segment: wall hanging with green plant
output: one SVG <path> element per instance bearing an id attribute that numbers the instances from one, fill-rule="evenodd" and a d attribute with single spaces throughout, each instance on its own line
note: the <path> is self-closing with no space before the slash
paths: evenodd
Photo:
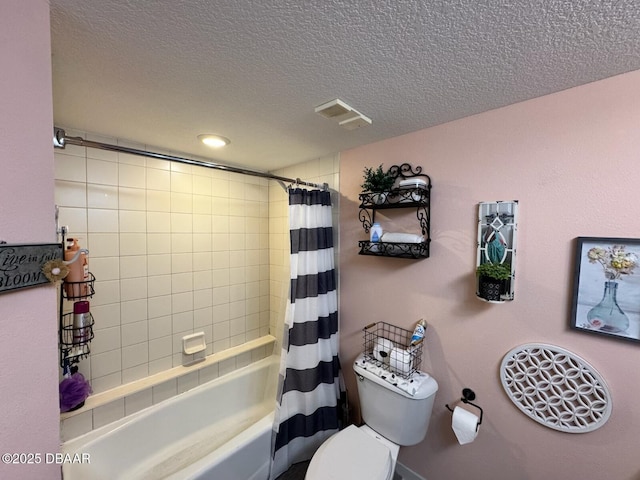
<path id="1" fill-rule="evenodd" d="M 514 300 L 515 284 L 515 270 L 519 204 L 518 200 L 508 201 L 481 202 L 478 205 L 477 247 L 476 252 L 476 294 L 478 298 L 494 303 L 501 303 Z"/>
<path id="2" fill-rule="evenodd" d="M 509 264 L 499 263 L 492 263 L 488 262 L 482 264 L 477 267 L 476 272 L 479 277 L 486 277 L 497 280 L 505 280 L 510 278 L 511 274 L 511 267 Z"/>
<path id="3" fill-rule="evenodd" d="M 492 302 L 499 302 L 503 300 L 502 297 L 506 290 L 507 282 L 511 277 L 511 265 L 506 263 L 496 263 L 486 262 L 476 267 L 476 273 L 478 277 L 478 294 L 480 298 Z"/>

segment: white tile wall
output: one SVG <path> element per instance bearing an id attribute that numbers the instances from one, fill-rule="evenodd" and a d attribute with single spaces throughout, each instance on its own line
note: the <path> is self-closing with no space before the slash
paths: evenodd
<path id="1" fill-rule="evenodd" d="M 153 404 L 153 398 L 151 389 L 147 389 L 128 396 L 124 398 L 125 411 L 125 415 L 130 415 L 150 406 Z"/>
<path id="2" fill-rule="evenodd" d="M 65 440 L 71 439 L 89 432 L 93 429 L 93 411 L 88 411 L 69 418 L 62 422 L 61 435 L 62 439 Z"/>
<path id="3" fill-rule="evenodd" d="M 91 357 L 80 364 L 80 371 L 90 379 L 95 393 L 175 366 L 181 362 L 181 337 L 197 329 L 206 333 L 209 354 L 269 333 L 269 324 L 256 319 L 269 316 L 269 222 L 259 216 L 269 212 L 269 180 L 125 154 L 69 145 L 65 150 L 55 150 L 56 202 L 60 208 L 60 223 L 70 228 L 69 236 L 78 236 L 81 246 L 89 248 L 89 267 L 97 280 L 91 306 L 96 325 Z M 98 138 L 107 143 L 124 143 L 120 140 L 75 132 L 81 136 Z M 111 412 L 105 412 L 99 418 L 110 418 Z M 255 287 L 263 281 L 267 288 Z M 157 150 L 138 145 L 142 149 Z"/>
<path id="4" fill-rule="evenodd" d="M 124 399 L 120 399 L 103 406 L 93 409 L 93 428 L 95 429 L 112 422 L 120 419 L 124 416 L 125 410 Z"/>

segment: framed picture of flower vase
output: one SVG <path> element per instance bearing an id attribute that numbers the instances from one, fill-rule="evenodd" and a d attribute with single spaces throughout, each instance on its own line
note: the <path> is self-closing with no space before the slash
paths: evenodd
<path id="1" fill-rule="evenodd" d="M 640 343 L 640 239 L 584 237 L 578 237 L 576 250 L 574 292 L 571 324 L 572 328 L 586 332 L 599 334 Z"/>

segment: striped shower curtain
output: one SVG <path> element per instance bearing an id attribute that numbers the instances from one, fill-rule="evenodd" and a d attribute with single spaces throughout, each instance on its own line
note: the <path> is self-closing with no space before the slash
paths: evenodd
<path id="1" fill-rule="evenodd" d="M 331 200 L 329 191 L 289 189 L 290 244 L 291 248 L 291 271 L 290 296 L 286 315 L 276 409 L 272 440 L 270 480 L 274 479 L 295 463 L 310 459 L 321 444 L 330 436 L 338 431 L 342 411 L 340 401 L 344 391 L 338 356 L 338 325 L 337 298 L 334 257 Z"/>

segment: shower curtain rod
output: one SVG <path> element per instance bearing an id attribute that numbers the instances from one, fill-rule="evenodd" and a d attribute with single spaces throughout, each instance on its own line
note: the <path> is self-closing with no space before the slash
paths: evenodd
<path id="1" fill-rule="evenodd" d="M 64 149 L 66 144 L 95 148 L 112 151 L 126 153 L 187 164 L 194 165 L 236 173 L 264 178 L 278 181 L 283 188 L 287 189 L 282 182 L 288 182 L 292 184 L 307 186 L 328 190 L 329 187 L 327 183 L 319 184 L 304 181 L 299 178 L 294 179 L 263 172 L 225 165 L 211 162 L 207 162 L 154 152 L 87 140 L 80 137 L 67 137 L 64 129 L 56 127 L 54 127 L 54 132 L 53 143 L 55 147 Z"/>

